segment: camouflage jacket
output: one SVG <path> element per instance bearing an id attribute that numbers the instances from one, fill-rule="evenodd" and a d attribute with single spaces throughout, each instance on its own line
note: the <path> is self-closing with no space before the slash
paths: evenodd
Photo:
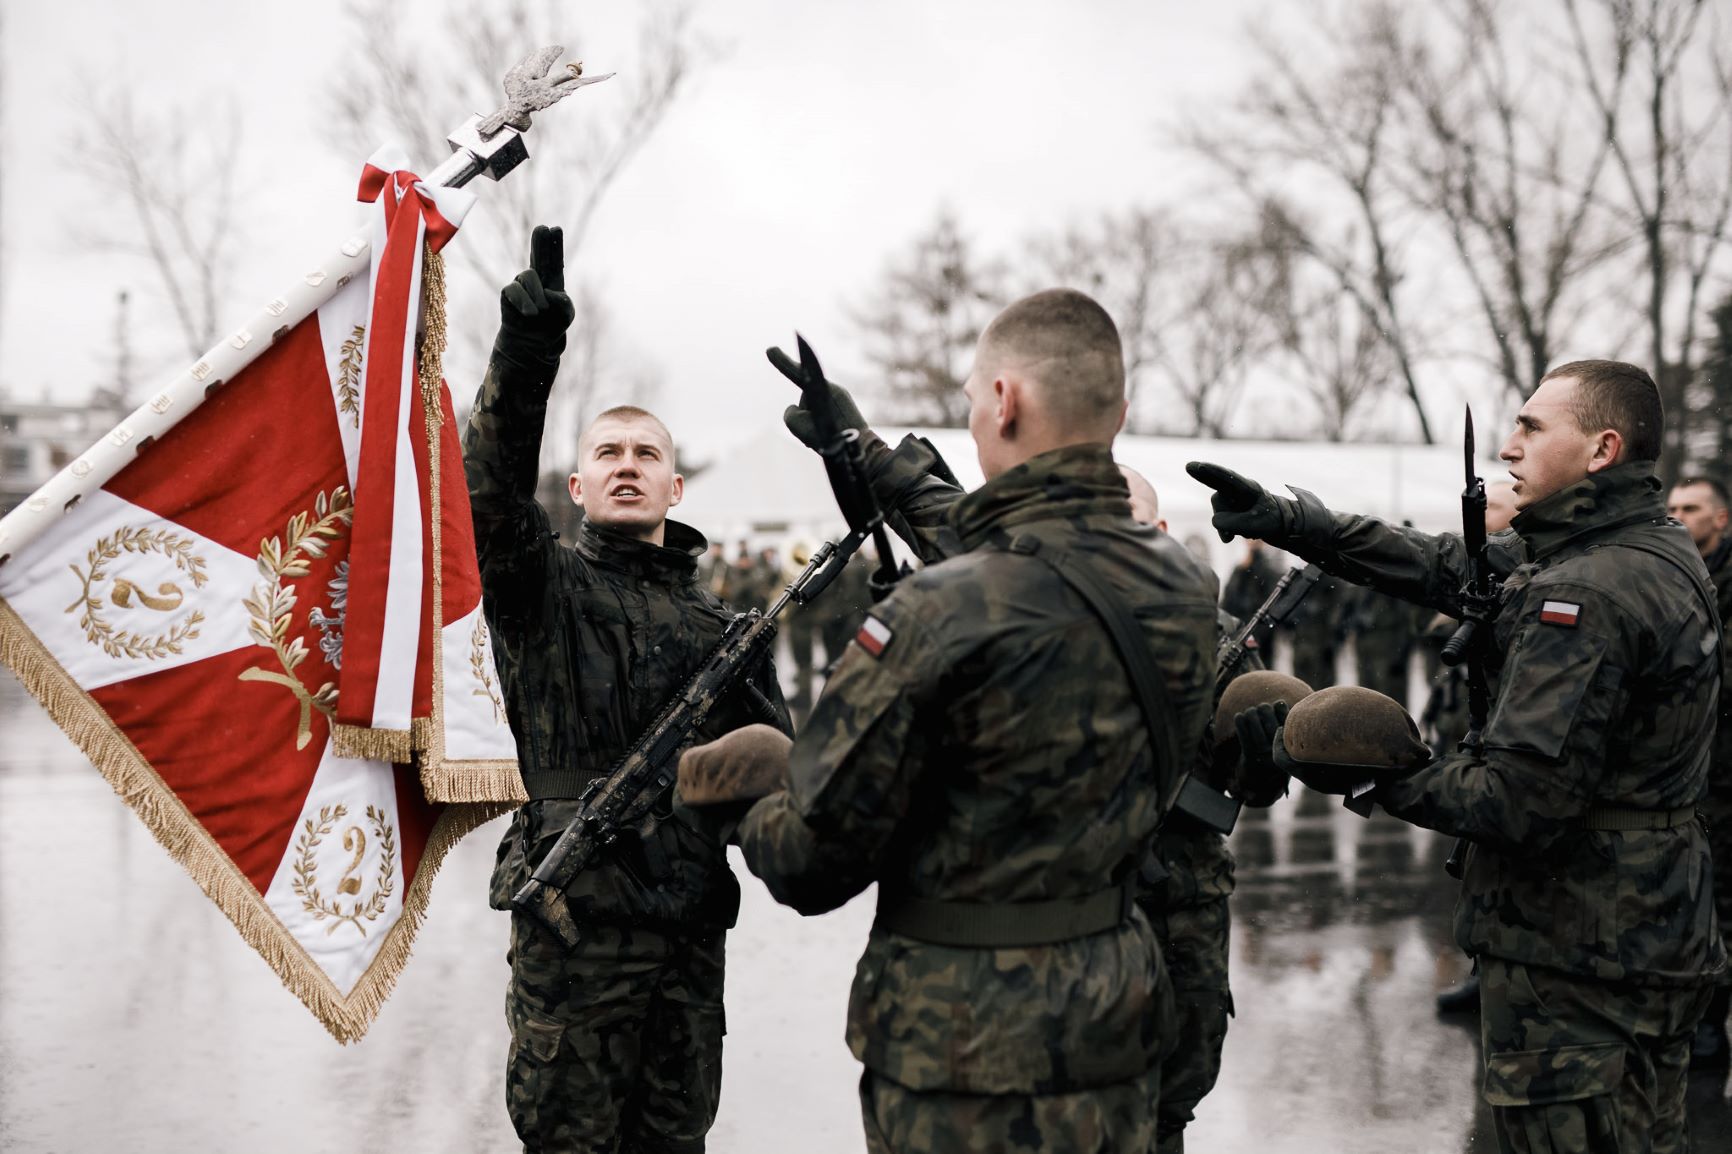
<path id="1" fill-rule="evenodd" d="M 1127 491 L 1104 446 L 1082 446 L 1042 454 L 953 503 L 950 525 L 963 549 L 957 557 L 914 574 L 880 603 L 845 654 L 792 753 L 790 789 L 756 804 L 739 829 L 746 860 L 779 900 L 809 914 L 837 907 L 876 880 L 882 890 L 942 901 L 1012 903 L 1094 894 L 1125 878 L 1141 856 L 1175 775 L 1156 766 L 1143 716 L 1105 629 L 1091 610 L 1042 560 L 1006 551 L 1012 537 L 1033 536 L 1045 554 L 1088 565 L 1138 607 L 1182 728 L 1183 749 L 1196 749 L 1212 701 L 1215 625 L 1212 583 L 1181 545 L 1129 519 Z M 913 1089 L 976 1093 L 1056 1093 L 1135 1078 L 1157 1064 L 1163 1048 L 1167 1004 L 1158 948 L 1147 920 L 1137 911 L 1118 928 L 1045 946 L 995 950 L 941 947 L 874 928 L 856 973 L 847 1028 L 852 1051 L 871 1069 Z"/>
<path id="2" fill-rule="evenodd" d="M 1650 462 L 1632 462 L 1597 473 L 1520 513 L 1512 529 L 1492 537 L 1493 564 L 1504 580 L 1491 657 L 1498 681 L 1481 754 L 1449 753 L 1409 778 L 1380 787 L 1377 799 L 1396 816 L 1471 840 L 1457 917 L 1457 942 L 1467 951 L 1605 980 L 1669 986 L 1699 984 L 1725 966 L 1712 908 L 1706 835 L 1699 820 L 1658 831 L 1612 832 L 1584 828 L 1590 806 L 1662 811 L 1694 806 L 1704 797 L 1720 671 L 1719 622 L 1690 575 L 1707 576 L 1683 528 L 1667 520 Z M 1300 495 L 1296 532 L 1281 545 L 1347 579 L 1458 616 L 1467 557 L 1459 535 L 1432 536 L 1358 516 L 1329 513 L 1313 494 Z"/>
<path id="3" fill-rule="evenodd" d="M 1722 674 L 1713 762 L 1705 811 L 1711 824 L 1711 832 L 1715 846 L 1732 845 L 1732 644 L 1728 644 L 1726 630 L 1732 627 L 1732 532 L 1727 532 L 1714 552 L 1704 559 L 1716 593 L 1722 628 Z"/>
<path id="4" fill-rule="evenodd" d="M 575 798 L 622 756 L 718 641 L 731 615 L 725 605 L 697 582 L 697 563 L 707 548 L 703 535 L 677 522 L 667 521 L 664 546 L 637 540 L 583 522 L 574 548 L 561 547 L 533 493 L 551 369 L 544 375 L 494 359 L 464 432 L 465 463 L 483 585 L 484 605 L 524 784 L 532 801 L 518 812 L 501 845 L 490 896 L 502 909 L 579 808 Z M 721 847 L 682 820 L 663 821 L 646 836 L 623 835 L 596 866 L 575 877 L 567 893 L 579 922 L 671 924 L 718 928 L 734 924 L 740 894 Z M 710 738 L 754 720 L 737 696 L 711 725 Z M 753 680 L 782 709 L 773 671 L 766 669 Z"/>

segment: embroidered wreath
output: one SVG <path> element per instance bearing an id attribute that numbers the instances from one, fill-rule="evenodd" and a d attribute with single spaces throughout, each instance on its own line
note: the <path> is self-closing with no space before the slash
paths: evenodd
<path id="1" fill-rule="evenodd" d="M 167 530 L 134 529 L 123 525 L 113 535 L 101 537 L 87 555 L 88 574 L 75 564 L 69 566 L 82 583 L 81 596 L 64 610 L 69 613 L 82 608 L 79 624 L 90 643 L 99 646 L 109 657 L 155 660 L 183 653 L 183 642 L 198 636 L 198 627 L 204 619 L 203 612 L 194 609 L 186 619 L 160 635 L 117 629 L 102 614 L 100 597 L 92 593 L 92 587 L 109 578 L 108 565 L 122 555 L 156 553 L 169 558 L 199 589 L 206 583 L 205 560 L 192 551 L 196 540 Z M 128 602 L 121 601 L 117 589 L 116 602 L 125 606 Z"/>
<path id="2" fill-rule="evenodd" d="M 345 805 L 321 807 L 317 818 L 308 816 L 296 841 L 297 859 L 292 868 L 292 892 L 303 901 L 303 909 L 318 922 L 331 921 L 326 931 L 329 936 L 344 924 L 353 925 L 364 938 L 368 932 L 365 923 L 375 922 L 385 913 L 395 885 L 396 840 L 394 828 L 389 824 L 382 809 L 369 805 L 366 810 L 366 819 L 380 845 L 380 863 L 373 895 L 364 901 L 358 897 L 351 908 L 344 909 L 339 895 L 360 892 L 359 879 L 348 876 L 358 867 L 366 851 L 366 835 L 360 826 L 351 826 L 344 832 L 342 845 L 354 855 L 337 888 L 339 897 L 326 902 L 318 884 L 316 854 L 324 839 L 348 813 Z"/>

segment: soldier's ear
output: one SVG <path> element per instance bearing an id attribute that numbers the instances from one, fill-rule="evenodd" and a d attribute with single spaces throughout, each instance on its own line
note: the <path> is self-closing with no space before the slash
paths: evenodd
<path id="1" fill-rule="evenodd" d="M 995 376 L 992 386 L 995 398 L 995 407 L 996 429 L 1001 439 L 1008 439 L 1013 436 L 1021 400 L 1019 383 L 1003 376 Z"/>
<path id="2" fill-rule="evenodd" d="M 1621 433 L 1615 429 L 1608 428 L 1598 433 L 1594 439 L 1593 453 L 1588 464 L 1588 472 L 1591 474 L 1621 462 L 1623 456 L 1624 440 Z"/>
<path id="3" fill-rule="evenodd" d="M 574 472 L 568 476 L 568 490 L 573 503 L 581 506 L 582 502 L 581 492 L 582 488 L 580 473 Z"/>
<path id="4" fill-rule="evenodd" d="M 683 498 L 683 475 L 675 473 L 672 479 L 670 507 L 678 505 Z"/>

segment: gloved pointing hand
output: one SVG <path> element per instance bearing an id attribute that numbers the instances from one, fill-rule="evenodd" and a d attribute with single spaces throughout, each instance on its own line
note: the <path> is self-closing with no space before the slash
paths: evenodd
<path id="1" fill-rule="evenodd" d="M 1296 501 L 1272 495 L 1258 483 L 1222 466 L 1206 462 L 1192 461 L 1185 466 L 1189 475 L 1215 491 L 1211 500 L 1214 513 L 1212 524 L 1223 542 L 1231 541 L 1234 536 L 1261 539 L 1281 536 L 1293 524 Z"/>
<path id="2" fill-rule="evenodd" d="M 530 266 L 503 289 L 501 296 L 501 327 L 495 343 L 495 355 L 526 369 L 556 368 L 566 343 L 566 331 L 575 318 L 575 306 L 564 290 L 563 231 L 559 227 L 537 226 L 532 233 Z"/>

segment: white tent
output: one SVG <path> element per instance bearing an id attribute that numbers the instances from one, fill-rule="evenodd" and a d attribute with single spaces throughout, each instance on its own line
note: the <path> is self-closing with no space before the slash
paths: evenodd
<path id="1" fill-rule="evenodd" d="M 1462 469 L 1459 447 L 1360 443 L 1228 441 L 1123 435 L 1115 443 L 1116 458 L 1143 473 L 1158 490 L 1170 531 L 1188 543 L 1204 542 L 1215 567 L 1224 572 L 1240 554 L 1239 545 L 1223 545 L 1209 527 L 1209 491 L 1184 473 L 1185 462 L 1204 459 L 1225 465 L 1272 487 L 1288 483 L 1312 490 L 1331 508 L 1366 513 L 1394 521 L 1410 520 L 1421 529 L 1436 531 L 1459 528 Z M 842 528 L 821 461 L 778 426 L 729 451 L 688 485 L 684 502 L 674 514 L 720 541 L 781 539 L 788 536 L 823 537 Z M 966 429 L 917 430 L 931 440 L 968 489 L 982 482 L 974 447 Z M 1489 483 L 1507 478 L 1500 462 L 1483 460 L 1479 470 Z M 905 430 L 886 429 L 885 438 L 894 445 Z"/>

